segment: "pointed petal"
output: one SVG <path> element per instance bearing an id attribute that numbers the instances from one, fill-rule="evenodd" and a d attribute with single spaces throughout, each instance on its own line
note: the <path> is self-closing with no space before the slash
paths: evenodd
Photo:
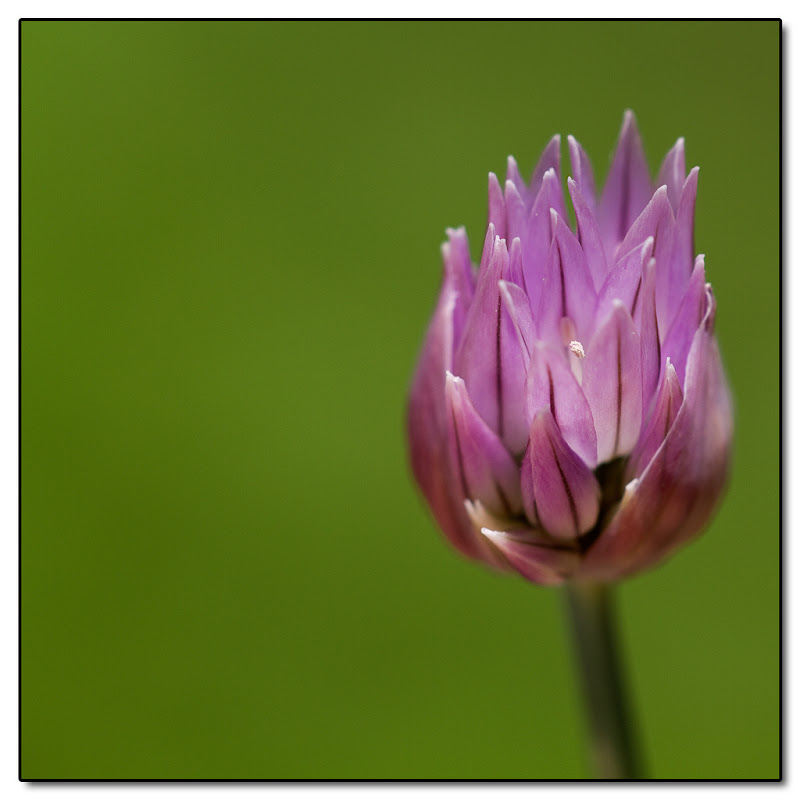
<path id="1" fill-rule="evenodd" d="M 599 219 L 609 261 L 613 261 L 616 249 L 653 194 L 647 163 L 633 112 L 626 111 L 611 167 L 602 194 L 599 212 Z"/>
<path id="2" fill-rule="evenodd" d="M 498 531 L 483 527 L 482 532 L 503 554 L 511 565 L 527 580 L 542 585 L 559 585 L 577 570 L 580 561 L 580 553 L 574 549 L 558 547 L 546 542 L 534 533 L 526 530 L 514 531 Z"/>
<path id="3" fill-rule="evenodd" d="M 509 517 L 517 516 L 522 510 L 518 467 L 501 442 L 481 418 L 472 404 L 464 382 L 447 372 L 445 393 L 449 412 L 449 438 L 451 449 L 451 458 L 458 468 L 461 490 L 465 498 L 478 500 L 493 513 Z"/>
<path id="4" fill-rule="evenodd" d="M 699 167 L 693 167 L 682 188 L 676 216 L 675 252 L 678 263 L 682 266 L 684 274 L 690 274 L 694 253 L 694 218 L 699 175 Z"/>
<path id="5" fill-rule="evenodd" d="M 485 273 L 493 256 L 496 243 L 500 237 L 497 236 L 495 227 L 493 223 L 489 223 L 484 241 L 484 243 L 478 275 L 479 277 Z"/>
<path id="6" fill-rule="evenodd" d="M 527 237 L 527 208 L 523 199 L 512 181 L 507 181 L 505 185 L 505 197 L 507 220 L 507 237 L 509 241 L 514 238 L 519 237 L 524 242 Z"/>
<path id="7" fill-rule="evenodd" d="M 656 259 L 650 259 L 644 268 L 640 297 L 636 309 L 635 321 L 640 332 L 641 348 L 642 407 L 643 423 L 648 419 L 653 397 L 656 391 L 661 367 L 661 358 L 660 337 L 656 304 Z"/>
<path id="8" fill-rule="evenodd" d="M 669 432 L 639 480 L 632 481 L 610 525 L 588 552 L 581 574 L 597 579 L 612 580 L 656 563 L 682 543 L 698 534 L 707 523 L 720 498 L 727 479 L 732 435 L 732 408 L 730 395 L 712 328 L 714 302 L 709 290 L 706 297 L 706 314 L 694 337 L 687 364 L 684 400 Z"/>
<path id="9" fill-rule="evenodd" d="M 506 238 L 506 213 L 505 202 L 502 190 L 497 177 L 493 172 L 490 172 L 488 179 L 488 223 L 494 224 L 496 233 L 501 238 Z"/>
<path id="10" fill-rule="evenodd" d="M 430 416 L 431 410 L 435 415 L 434 425 L 440 437 L 446 434 L 446 417 L 444 401 L 445 372 L 452 369 L 454 354 L 462 335 L 475 289 L 468 243 L 464 228 L 447 230 L 450 240 L 442 245 L 443 263 L 443 275 L 441 287 L 435 310 L 427 331 L 412 384 L 411 403 L 420 410 L 420 418 Z"/>
<path id="11" fill-rule="evenodd" d="M 667 291 L 661 290 L 665 295 L 660 307 L 660 312 L 664 329 L 670 325 L 688 285 L 694 264 L 694 217 L 699 171 L 696 166 L 691 171 L 682 188 L 677 212 L 673 247 L 669 264 L 669 275 L 666 281 L 668 287 Z"/>
<path id="12" fill-rule="evenodd" d="M 524 361 L 527 368 L 533 346 L 536 339 L 536 332 L 530 309 L 529 300 L 523 288 L 518 285 L 501 280 L 498 285 L 505 312 L 509 315 L 523 353 L 526 357 Z"/>
<path id="13" fill-rule="evenodd" d="M 521 176 L 515 159 L 509 155 L 507 160 L 506 183 L 510 181 L 513 183 L 519 194 L 523 199 L 527 205 L 532 192 L 525 183 Z"/>
<path id="14" fill-rule="evenodd" d="M 518 236 L 511 241 L 511 247 L 509 259 L 509 266 L 504 278 L 508 282 L 516 284 L 518 286 L 524 286 L 523 258 L 521 242 Z"/>
<path id="15" fill-rule="evenodd" d="M 574 235 L 563 220 L 555 211 L 551 209 L 551 221 L 553 236 L 545 268 L 543 288 L 538 307 L 537 322 L 541 336 L 555 343 L 561 343 L 561 319 L 568 316 L 575 325 L 578 337 L 588 338 L 593 323 L 596 295 L 583 251 Z"/>
<path id="16" fill-rule="evenodd" d="M 653 254 L 659 264 L 666 263 L 667 256 L 671 255 L 675 226 L 674 216 L 667 195 L 667 187 L 661 186 L 654 194 L 628 231 L 618 251 L 620 256 L 624 255 L 651 236 L 654 241 L 654 249 Z"/>
<path id="17" fill-rule="evenodd" d="M 667 195 L 667 187 L 661 186 L 655 193 L 651 200 L 632 226 L 619 249 L 619 254 L 624 253 L 649 237 L 653 237 L 654 241 L 653 255 L 657 262 L 656 279 L 657 306 L 659 315 L 659 322 L 665 330 L 667 326 L 670 305 L 676 305 L 673 299 L 675 283 L 672 273 L 672 260 L 675 231 L 675 219 Z"/>
<path id="18" fill-rule="evenodd" d="M 527 419 L 532 421 L 538 410 L 549 407 L 564 439 L 571 448 L 592 468 L 597 464 L 597 438 L 593 419 L 589 404 L 569 365 L 563 351 L 540 341 L 532 349 L 526 387 Z"/>
<path id="19" fill-rule="evenodd" d="M 542 179 L 548 170 L 553 169 L 558 179 L 560 180 L 561 136 L 557 134 L 552 137 L 542 153 L 532 173 L 530 184 L 530 188 L 534 196 L 538 193 Z"/>
<path id="20" fill-rule="evenodd" d="M 592 214 L 596 214 L 596 207 L 595 180 L 590 160 L 581 146 L 573 136 L 569 135 L 568 139 L 572 176 Z"/>
<path id="21" fill-rule="evenodd" d="M 675 419 L 683 401 L 683 393 L 674 366 L 668 361 L 664 375 L 659 389 L 653 414 L 641 435 L 631 455 L 628 467 L 628 474 L 630 479 L 640 476 L 666 437 Z"/>
<path id="22" fill-rule="evenodd" d="M 524 397 L 527 354 L 522 351 L 512 320 L 503 310 L 498 281 L 510 278 L 511 266 L 505 240 L 496 238 L 493 251 L 485 270 L 479 275 L 476 293 L 468 314 L 462 339 L 454 360 L 455 371 L 463 377 L 475 407 L 486 422 L 512 451 L 521 453 L 524 449 L 527 432 Z M 516 277 L 521 278 L 518 261 L 515 257 Z"/>
<path id="23" fill-rule="evenodd" d="M 457 229 L 447 228 L 446 233 L 450 241 L 442 246 L 443 259 L 446 273 L 452 276 L 452 284 L 454 289 L 463 298 L 465 309 L 471 303 L 475 290 L 475 277 L 471 260 L 468 240 L 464 226 Z"/>
<path id="24" fill-rule="evenodd" d="M 412 469 L 424 493 L 428 496 L 429 492 L 428 486 L 441 471 L 439 455 L 447 433 L 447 423 L 444 399 L 444 382 L 446 370 L 452 368 L 453 313 L 458 295 L 445 283 L 429 327 L 411 386 L 408 411 L 408 428 Z"/>
<path id="25" fill-rule="evenodd" d="M 533 309 L 537 309 L 542 293 L 542 282 L 547 258 L 552 238 L 551 219 L 550 209 L 563 207 L 563 197 L 560 184 L 554 170 L 548 170 L 543 177 L 541 185 L 528 218 L 528 232 L 527 239 L 522 239 L 525 276 L 525 285 Z"/>
<path id="26" fill-rule="evenodd" d="M 657 181 L 658 186 L 667 185 L 668 198 L 673 210 L 677 214 L 678 206 L 682 188 L 686 178 L 684 139 L 682 136 L 666 155 L 659 171 Z"/>
<path id="27" fill-rule="evenodd" d="M 474 288 L 466 236 L 461 229 L 449 232 L 451 240 L 443 245 L 444 275 L 438 302 L 426 335 L 411 387 L 407 413 L 410 461 L 413 473 L 440 527 L 449 541 L 463 554 L 496 566 L 500 564 L 495 551 L 487 547 L 484 540 L 473 528 L 463 509 L 463 499 L 454 480 L 455 473 L 449 457 L 447 409 L 445 399 L 445 371 L 452 369 L 453 355 L 465 325 L 469 304 Z"/>
<path id="28" fill-rule="evenodd" d="M 599 291 L 596 306 L 596 319 L 602 320 L 612 311 L 614 300 L 620 300 L 631 312 L 632 316 L 638 315 L 643 275 L 643 267 L 651 259 L 654 241 L 651 236 L 621 258 L 609 273 Z"/>
<path id="29" fill-rule="evenodd" d="M 530 443 L 522 464 L 522 471 L 527 474 L 521 485 L 528 496 L 524 496 L 524 505 L 529 517 L 534 515 L 545 531 L 553 538 L 574 541 L 594 525 L 598 517 L 600 498 L 600 487 L 592 471 L 576 453 L 567 445 L 549 409 L 541 409 L 535 414 L 530 431 Z"/>
<path id="30" fill-rule="evenodd" d="M 454 473 L 449 457 L 447 412 L 445 400 L 445 373 L 452 365 L 453 315 L 459 299 L 446 277 L 435 313 L 429 327 L 412 384 L 407 411 L 407 425 L 411 468 L 439 526 L 452 544 L 464 555 L 483 560 L 489 551 L 476 535 L 463 509 L 463 501 L 452 479 Z"/>
<path id="31" fill-rule="evenodd" d="M 661 351 L 662 361 L 669 356 L 681 383 L 683 384 L 687 357 L 696 331 L 704 315 L 706 303 L 705 295 L 706 287 L 703 255 L 698 255 L 693 272 L 679 308 L 665 337 Z"/>
<path id="32" fill-rule="evenodd" d="M 586 356 L 583 362 L 583 376 L 582 389 L 591 408 L 597 434 L 598 462 L 602 463 L 630 452 L 636 442 L 640 430 L 642 413 L 641 364 L 640 340 L 630 316 L 622 301 L 615 301 L 612 312 L 600 326 L 586 350 Z"/>
<path id="33" fill-rule="evenodd" d="M 568 178 L 568 189 L 571 197 L 576 218 L 577 238 L 586 256 L 587 264 L 593 280 L 594 287 L 599 288 L 606 276 L 608 268 L 600 230 L 590 206 L 587 202 L 579 188 L 578 184 L 572 178 Z"/>

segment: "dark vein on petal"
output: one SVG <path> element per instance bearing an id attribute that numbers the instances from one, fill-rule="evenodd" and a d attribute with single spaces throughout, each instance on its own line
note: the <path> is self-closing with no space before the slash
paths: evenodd
<path id="1" fill-rule="evenodd" d="M 655 337 L 657 349 L 657 364 L 659 364 L 659 368 L 660 370 L 661 358 L 661 352 L 660 335 L 658 323 L 657 310 L 654 296 L 653 309 L 653 315 L 655 326 Z"/>
<path id="2" fill-rule="evenodd" d="M 561 316 L 563 317 L 567 316 L 566 305 L 565 280 L 562 257 L 560 246 L 556 238 L 556 245 L 558 256 L 560 280 L 561 300 Z"/>
<path id="3" fill-rule="evenodd" d="M 631 311 L 631 316 L 634 316 L 639 297 L 642 282 L 642 278 L 640 277 L 638 282 L 633 301 Z"/>
<path id="4" fill-rule="evenodd" d="M 548 363 L 547 365 L 547 371 L 549 386 L 549 395 L 550 409 L 554 419 L 558 425 L 558 423 L 556 416 L 556 410 L 554 398 L 554 386 L 550 368 Z"/>
<path id="5" fill-rule="evenodd" d="M 561 479 L 563 488 L 567 497 L 576 537 L 580 534 L 577 510 L 574 498 L 571 489 L 561 466 L 552 440 L 548 438 L 555 463 Z"/>
<path id="6" fill-rule="evenodd" d="M 520 337 L 527 352 L 529 356 L 531 352 L 531 347 L 528 342 L 525 336 L 524 332 L 522 328 L 521 321 L 518 316 L 518 318 L 515 324 L 515 328 L 519 333 Z M 514 321 L 512 317 L 512 322 Z"/>
<path id="7" fill-rule="evenodd" d="M 667 434 L 671 426 L 670 418 L 671 414 L 672 394 L 669 390 L 669 386 L 667 385 L 668 398 L 667 403 L 666 416 L 663 436 L 662 437 L 662 441 L 666 439 Z"/>

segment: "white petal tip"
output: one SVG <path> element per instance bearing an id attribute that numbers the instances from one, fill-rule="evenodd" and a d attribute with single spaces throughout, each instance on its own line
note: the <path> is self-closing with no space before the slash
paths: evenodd
<path id="1" fill-rule="evenodd" d="M 621 299 L 615 298 L 612 303 L 612 307 L 614 311 L 623 311 L 627 313 L 627 308 L 625 303 Z"/>

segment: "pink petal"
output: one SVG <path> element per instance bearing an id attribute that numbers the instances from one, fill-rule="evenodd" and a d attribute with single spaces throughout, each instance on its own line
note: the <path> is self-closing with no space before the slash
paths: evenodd
<path id="1" fill-rule="evenodd" d="M 599 327 L 587 349 L 583 365 L 582 388 L 591 409 L 597 433 L 598 462 L 602 463 L 629 452 L 634 446 L 640 430 L 642 413 L 641 364 L 640 340 L 630 315 L 621 301 L 615 301 L 612 312 Z"/>
<path id="2" fill-rule="evenodd" d="M 704 257 L 700 255 L 696 259 L 695 267 L 681 303 L 672 323 L 665 336 L 661 350 L 662 361 L 669 356 L 681 383 L 683 383 L 686 363 L 690 347 L 704 314 L 706 305 L 706 287 L 704 265 Z"/>
<path id="3" fill-rule="evenodd" d="M 534 195 L 538 192 L 540 185 L 545 173 L 550 169 L 554 170 L 556 176 L 560 181 L 561 138 L 559 134 L 555 134 L 551 139 L 543 151 L 532 173 L 530 184 L 530 188 Z"/>
<path id="4" fill-rule="evenodd" d="M 444 393 L 446 372 L 452 365 L 453 316 L 459 299 L 446 277 L 436 310 L 429 327 L 412 384 L 407 412 L 407 423 L 411 468 L 439 526 L 453 545 L 462 553 L 472 558 L 483 559 L 488 550 L 476 535 L 463 507 L 463 501 L 452 479 L 454 473 L 449 457 L 447 412 Z"/>
<path id="5" fill-rule="evenodd" d="M 531 423 L 538 410 L 549 407 L 564 439 L 571 448 L 592 468 L 597 464 L 597 439 L 594 422 L 588 401 L 571 370 L 564 352 L 539 340 L 532 349 L 526 386 L 527 418 Z"/>
<path id="6" fill-rule="evenodd" d="M 678 206 L 682 188 L 686 178 L 684 140 L 682 136 L 666 155 L 660 168 L 656 182 L 658 186 L 666 185 L 669 200 L 673 210 L 677 215 Z"/>
<path id="7" fill-rule="evenodd" d="M 694 217 L 696 197 L 698 185 L 699 170 L 696 166 L 688 176 L 681 191 L 677 213 L 674 240 L 669 267 L 668 289 L 660 306 L 660 314 L 663 320 L 664 330 L 670 325 L 688 285 L 694 267 Z"/>
<path id="8" fill-rule="evenodd" d="M 454 359 L 455 371 L 463 377 L 475 407 L 486 422 L 513 452 L 520 452 L 524 449 L 527 432 L 524 395 L 527 355 L 522 351 L 512 320 L 503 311 L 498 281 L 522 277 L 518 257 L 511 264 L 505 241 L 496 237 L 493 251 L 484 270 L 479 274 L 477 290 L 465 324 L 464 333 Z M 511 274 L 512 266 L 517 274 Z"/>
<path id="9" fill-rule="evenodd" d="M 727 480 L 732 434 L 732 404 L 713 331 L 714 302 L 710 290 L 706 296 L 706 314 L 694 337 L 688 358 L 683 402 L 666 437 L 638 480 L 631 483 L 610 525 L 588 552 L 580 574 L 595 579 L 612 580 L 658 562 L 684 542 L 698 534 L 707 523 L 720 498 Z"/>
<path id="10" fill-rule="evenodd" d="M 447 372 L 445 393 L 448 409 L 449 439 L 452 462 L 456 467 L 462 494 L 465 499 L 478 500 L 493 513 L 509 517 L 518 516 L 522 510 L 518 467 L 499 439 L 481 418 L 473 406 L 463 380 Z"/>
<path id="11" fill-rule="evenodd" d="M 600 488 L 592 471 L 576 453 L 567 445 L 554 419 L 550 409 L 541 409 L 535 414 L 530 431 L 530 443 L 522 462 L 522 473 L 524 477 L 521 482 L 525 511 L 529 518 L 538 522 L 549 535 L 557 539 L 576 540 L 584 533 L 591 529 L 597 520 L 600 500 Z"/>
<path id="12" fill-rule="evenodd" d="M 605 243 L 607 256 L 611 262 L 617 248 L 622 240 L 653 194 L 653 190 L 648 168 L 634 114 L 631 110 L 626 112 L 611 166 L 603 191 L 599 211 L 599 220 Z"/>
<path id="13" fill-rule="evenodd" d="M 502 238 L 506 238 L 506 211 L 505 202 L 502 190 L 496 175 L 490 171 L 488 179 L 488 223 L 494 224 L 496 235 Z"/>
<path id="14" fill-rule="evenodd" d="M 592 276 L 594 288 L 599 288 L 607 275 L 608 267 L 599 226 L 591 209 L 580 190 L 578 184 L 568 177 L 568 186 L 576 218 L 577 238 L 585 254 L 589 270 Z"/>
<path id="15" fill-rule="evenodd" d="M 515 159 L 509 155 L 507 159 L 506 183 L 511 181 L 519 194 L 525 202 L 527 207 L 533 194 L 524 181 L 521 176 Z"/>
<path id="16" fill-rule="evenodd" d="M 542 294 L 539 301 L 537 320 L 540 335 L 553 343 L 561 343 L 561 320 L 567 316 L 575 325 L 578 337 L 588 338 L 593 324 L 596 295 L 583 251 L 574 235 L 564 221 L 555 211 L 551 209 L 551 221 L 553 236 L 545 268 Z"/>
<path id="17" fill-rule="evenodd" d="M 523 251 L 526 289 L 529 294 L 532 308 L 537 308 L 542 292 L 542 282 L 545 270 L 545 266 L 552 238 L 551 215 L 550 210 L 564 204 L 560 184 L 554 170 L 548 170 L 543 177 L 541 185 L 528 218 L 527 229 L 527 238 L 523 239 Z"/>
<path id="18" fill-rule="evenodd" d="M 621 258 L 617 262 L 607 276 L 600 289 L 598 294 L 595 313 L 598 320 L 604 319 L 611 311 L 616 300 L 621 300 L 632 316 L 638 316 L 644 268 L 651 258 L 653 249 L 654 240 L 650 237 Z"/>
<path id="19" fill-rule="evenodd" d="M 665 372 L 656 399 L 654 411 L 647 425 L 643 431 L 631 455 L 627 473 L 630 479 L 641 475 L 666 437 L 677 415 L 683 401 L 683 393 L 674 366 L 668 361 Z"/>
<path id="20" fill-rule="evenodd" d="M 573 178 L 593 217 L 596 212 L 595 180 L 590 160 L 581 146 L 573 136 L 568 135 L 568 144 Z"/>
<path id="21" fill-rule="evenodd" d="M 660 337 L 656 303 L 656 259 L 650 259 L 644 268 L 641 292 L 635 310 L 636 314 L 635 319 L 639 326 L 641 345 L 641 370 L 643 423 L 648 418 L 652 399 L 657 387 L 661 366 L 661 356 Z"/>
<path id="22" fill-rule="evenodd" d="M 565 547 L 559 547 L 544 541 L 532 531 L 524 530 L 516 531 L 498 531 L 483 527 L 482 532 L 502 553 L 514 569 L 529 581 L 542 585 L 560 585 L 577 569 L 581 556 L 577 550 Z"/>

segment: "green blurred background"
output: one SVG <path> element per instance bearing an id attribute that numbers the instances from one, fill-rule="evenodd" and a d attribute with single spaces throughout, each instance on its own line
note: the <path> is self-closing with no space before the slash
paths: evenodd
<path id="1" fill-rule="evenodd" d="M 237 23 L 27 22 L 22 30 L 22 778 L 585 778 L 582 720 L 557 592 L 491 573 L 460 558 L 443 543 L 408 474 L 403 423 L 407 386 L 440 280 L 440 247 L 446 226 L 466 224 L 476 259 L 486 222 L 486 176 L 514 153 L 526 175 L 553 132 L 578 136 L 603 180 L 625 107 L 636 110 L 652 171 L 678 136 L 686 136 L 687 166 L 701 165 L 696 239 L 718 298 L 718 334 L 736 398 L 735 470 L 726 500 L 709 532 L 662 567 L 628 581 L 620 589 L 621 620 L 650 773 L 661 778 L 775 778 L 779 762 L 779 86 L 779 22 L 619 23 Z"/>

